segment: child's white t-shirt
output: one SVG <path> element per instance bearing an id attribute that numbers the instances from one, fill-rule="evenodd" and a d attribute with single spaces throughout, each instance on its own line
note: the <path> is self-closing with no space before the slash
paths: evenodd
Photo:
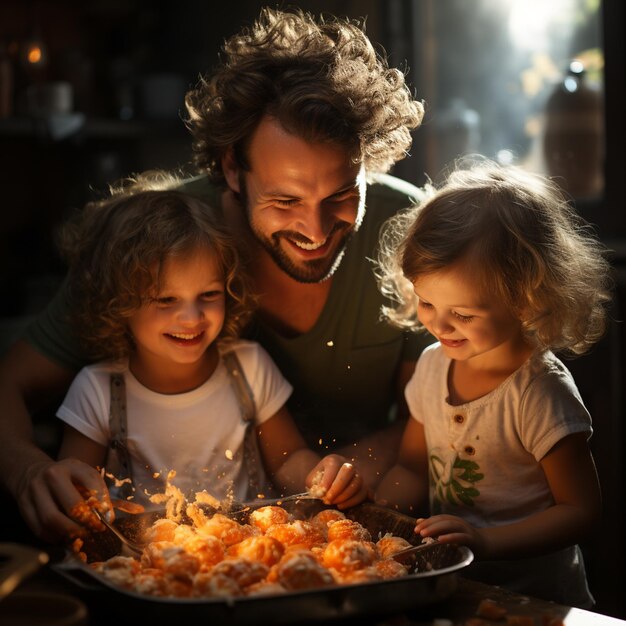
<path id="1" fill-rule="evenodd" d="M 110 408 L 110 377 L 113 372 L 123 372 L 126 384 L 128 447 L 131 457 L 133 480 L 137 486 L 136 501 L 145 501 L 144 495 L 163 491 L 163 480 L 171 469 L 177 471 L 172 483 L 187 493 L 205 490 L 220 499 L 232 494 L 237 500 L 248 497 L 248 477 L 243 466 L 243 442 L 246 425 L 242 419 L 239 401 L 232 388 L 229 375 L 221 359 L 215 371 L 203 385 L 189 392 L 178 394 L 160 394 L 145 388 L 129 371 L 127 362 L 102 362 L 83 368 L 75 378 L 57 414 L 59 418 L 89 438 L 107 447 L 110 442 L 109 412 Z M 236 352 L 252 392 L 256 408 L 256 423 L 261 424 L 276 413 L 285 403 L 293 390 L 264 349 L 255 342 L 240 340 L 228 345 L 228 349 Z"/>
<path id="2" fill-rule="evenodd" d="M 559 359 L 549 351 L 537 351 L 516 371 L 493 391 L 474 401 L 455 406 L 448 402 L 448 374 L 451 362 L 437 342 L 425 349 L 405 390 L 405 395 L 412 417 L 423 424 L 429 458 L 431 515 L 443 513 L 460 516 L 478 528 L 513 523 L 545 509 L 554 504 L 540 461 L 560 439 L 574 433 L 592 433 L 591 421 L 571 374 Z M 567 554 L 559 552 L 559 572 L 567 572 L 560 584 L 572 583 L 571 574 L 580 582 L 581 563 L 579 551 L 573 547 Z M 555 574 L 554 564 L 546 566 L 533 561 L 534 572 L 516 571 L 520 578 L 528 575 L 535 583 L 545 576 L 544 588 L 559 582 L 551 579 Z M 507 561 L 506 572 L 512 574 L 523 564 L 519 561 Z M 587 604 L 578 594 L 576 600 L 562 603 L 576 605 Z M 581 586 L 574 582 L 571 591 L 576 595 Z M 496 584 L 505 584 L 502 576 Z M 516 590 L 530 592 L 527 587 Z"/>

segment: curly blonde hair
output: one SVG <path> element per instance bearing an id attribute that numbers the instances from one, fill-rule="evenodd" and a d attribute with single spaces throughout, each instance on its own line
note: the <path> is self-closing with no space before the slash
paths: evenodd
<path id="1" fill-rule="evenodd" d="M 197 198 L 182 193 L 173 189 L 180 183 L 175 176 L 156 172 L 126 181 L 103 200 L 91 203 L 65 224 L 60 234 L 60 247 L 69 265 L 69 294 L 71 302 L 71 320 L 76 326 L 87 353 L 94 359 L 117 359 L 128 355 L 135 347 L 128 328 L 128 319 L 144 304 L 149 294 L 158 289 L 163 265 L 168 257 L 206 248 L 215 256 L 223 273 L 226 290 L 225 321 L 219 338 L 228 339 L 237 337 L 251 315 L 254 303 L 244 262 L 232 236 L 222 223 L 223 219 L 215 210 Z"/>
<path id="2" fill-rule="evenodd" d="M 382 315 L 392 323 L 405 328 L 422 329 L 417 317 L 417 300 L 412 285 L 418 277 L 447 268 L 460 262 L 473 271 L 483 291 L 504 304 L 521 320 L 524 334 L 537 347 L 576 355 L 586 352 L 604 333 L 612 285 L 611 270 L 606 251 L 585 221 L 573 211 L 560 189 L 550 180 L 515 167 L 501 167 L 486 160 L 477 165 L 454 171 L 440 190 L 429 187 L 427 200 L 420 206 L 411 208 L 388 221 L 383 228 L 376 272 L 381 290 L 394 304 L 383 308 Z"/>
<path id="3" fill-rule="evenodd" d="M 413 99 L 401 71 L 389 68 L 386 59 L 375 51 L 359 23 L 333 17 L 316 21 L 313 16 L 298 9 L 289 12 L 264 8 L 255 24 L 225 42 L 222 61 L 212 76 L 201 80 L 186 96 L 187 124 L 192 133 L 195 164 L 209 173 L 215 183 L 224 185 L 221 158 L 231 146 L 238 164 L 244 170 L 249 170 L 246 149 L 251 136 L 264 116 L 273 116 L 290 132 L 312 142 L 329 142 L 348 148 L 356 162 L 363 162 L 368 173 L 388 171 L 393 164 L 406 156 L 412 141 L 410 131 L 420 125 L 424 111 L 422 103 Z"/>

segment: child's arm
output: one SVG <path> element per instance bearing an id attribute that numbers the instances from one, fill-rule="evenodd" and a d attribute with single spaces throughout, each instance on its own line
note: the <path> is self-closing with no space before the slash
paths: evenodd
<path id="1" fill-rule="evenodd" d="M 411 417 L 406 425 L 402 439 L 397 462 L 384 477 L 375 493 L 375 502 L 410 514 L 426 507 L 428 492 L 428 457 L 423 425 Z"/>
<path id="2" fill-rule="evenodd" d="M 258 429 L 259 444 L 267 469 L 276 485 L 287 493 L 295 493 L 303 491 L 314 482 L 321 471 L 320 486 L 327 491 L 323 498 L 326 503 L 335 504 L 342 508 L 352 506 L 364 500 L 367 494 L 367 488 L 354 466 L 339 455 L 329 455 L 323 458 L 308 448 L 286 407 L 284 405 L 276 414 L 264 422 Z"/>
<path id="3" fill-rule="evenodd" d="M 541 461 L 542 466 L 554 498 L 555 504 L 542 512 L 536 513 L 521 521 L 507 525 L 485 528 L 474 528 L 460 518 L 448 515 L 440 515 L 418 521 L 415 531 L 424 537 L 438 537 L 441 542 L 468 545 L 480 559 L 518 558 L 551 552 L 579 542 L 593 527 L 601 514 L 601 495 L 594 463 L 584 432 L 567 436 L 555 445 Z M 514 498 L 514 485 L 510 496 Z"/>

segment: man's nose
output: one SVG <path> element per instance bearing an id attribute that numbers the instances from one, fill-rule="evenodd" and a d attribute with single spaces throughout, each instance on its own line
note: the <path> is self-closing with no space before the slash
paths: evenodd
<path id="1" fill-rule="evenodd" d="M 311 206 L 303 208 L 299 217 L 296 229 L 300 234 L 308 238 L 311 242 L 318 243 L 325 240 L 332 229 L 332 218 L 328 211 L 324 210 L 321 206 Z"/>

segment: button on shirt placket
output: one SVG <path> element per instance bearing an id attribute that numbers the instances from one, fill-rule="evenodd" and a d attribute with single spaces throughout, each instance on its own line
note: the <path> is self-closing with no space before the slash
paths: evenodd
<path id="1" fill-rule="evenodd" d="M 464 435 L 467 424 L 467 416 L 458 409 L 461 407 L 453 407 L 449 406 L 447 409 L 448 416 L 446 429 L 448 432 L 448 444 L 452 450 L 458 450 L 463 448 L 463 443 L 465 439 L 465 435 Z"/>
<path id="2" fill-rule="evenodd" d="M 463 449 L 465 444 L 467 421 L 467 416 L 463 413 L 459 412 L 458 408 L 450 415 L 449 430 L 449 439 L 451 447 L 458 455 Z"/>
<path id="3" fill-rule="evenodd" d="M 455 412 L 451 418 L 451 433 L 455 448 L 460 454 L 461 452 L 466 456 L 474 456 L 476 453 L 476 449 L 472 444 L 462 443 L 467 437 L 466 426 L 467 428 L 467 416 L 459 412 Z"/>

